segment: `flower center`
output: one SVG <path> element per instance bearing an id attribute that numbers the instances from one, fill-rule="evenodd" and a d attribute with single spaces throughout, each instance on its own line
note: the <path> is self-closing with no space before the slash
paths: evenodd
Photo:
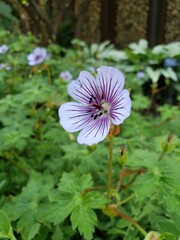
<path id="1" fill-rule="evenodd" d="M 102 99 L 100 103 L 97 100 L 92 94 L 91 97 L 89 99 L 89 104 L 95 108 L 95 111 L 91 110 L 93 111 L 90 110 L 89 112 L 91 112 L 91 118 L 95 119 L 94 120 L 100 117 L 104 114 L 104 115 L 108 115 L 109 113 L 110 105 L 106 103 L 104 99 L 103 100 L 103 96 L 102 94 Z"/>
<path id="2" fill-rule="evenodd" d="M 35 61 L 40 61 L 38 60 L 42 59 L 42 55 L 40 54 L 35 56 Z"/>
<path id="3" fill-rule="evenodd" d="M 104 113 L 109 113 L 110 106 L 108 106 L 110 105 L 105 102 L 104 101 L 103 99 L 101 102 L 101 107 L 104 111 Z"/>

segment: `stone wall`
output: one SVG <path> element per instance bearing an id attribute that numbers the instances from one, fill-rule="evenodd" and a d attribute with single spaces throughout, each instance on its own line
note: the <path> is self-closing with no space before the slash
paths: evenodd
<path id="1" fill-rule="evenodd" d="M 117 7 L 116 23 L 116 27 L 115 25 L 116 31 L 116 37 L 115 44 L 120 47 L 124 47 L 127 46 L 127 43 L 135 42 L 139 40 L 141 38 L 146 38 L 147 24 L 149 5 L 149 1 L 147 0 L 118 0 L 117 3 L 118 9 Z"/>
<path id="2" fill-rule="evenodd" d="M 148 16 L 150 9 L 150 0 L 116 0 L 116 23 L 112 26 L 107 26 L 115 29 L 115 35 L 114 42 L 117 47 L 125 47 L 129 43 L 138 41 L 141 38 L 147 38 L 148 34 Z M 101 17 L 103 4 L 103 0 L 91 0 L 88 4 L 86 12 L 84 13 L 84 17 L 80 32 L 78 35 L 79 38 L 87 42 L 87 43 L 100 42 L 102 41 L 101 35 L 102 33 L 102 21 Z M 164 29 L 164 42 L 166 43 L 174 41 L 180 41 L 180 0 L 167 0 L 166 13 L 166 19 Z M 78 19 L 78 9 L 81 3 L 88 0 L 76 0 L 76 15 Z"/>
<path id="3" fill-rule="evenodd" d="M 165 41 L 167 42 L 180 41 L 180 1 L 178 0 L 168 0 L 166 18 L 165 35 Z"/>

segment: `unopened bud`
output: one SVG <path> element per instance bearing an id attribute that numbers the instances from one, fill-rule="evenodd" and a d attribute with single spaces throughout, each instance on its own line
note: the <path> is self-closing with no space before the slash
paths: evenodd
<path id="1" fill-rule="evenodd" d="M 128 152 L 126 147 L 125 146 L 121 146 L 120 150 L 120 154 L 118 154 L 119 156 L 118 157 L 120 164 L 124 165 L 127 161 L 128 159 Z"/>
<path id="2" fill-rule="evenodd" d="M 171 142 L 172 138 L 172 134 L 170 133 L 168 133 L 168 137 L 167 141 L 170 142 Z"/>
<path id="3" fill-rule="evenodd" d="M 167 152 L 171 149 L 172 145 L 171 140 L 172 142 L 172 137 L 171 133 L 168 133 L 167 141 L 164 142 L 163 141 L 161 145 L 163 152 Z"/>
<path id="4" fill-rule="evenodd" d="M 144 240 L 160 240 L 159 236 L 160 238 L 160 234 L 159 233 L 154 231 L 150 231 L 146 236 Z"/>
<path id="5" fill-rule="evenodd" d="M 74 141 L 75 140 L 75 136 L 71 133 L 69 133 L 69 137 L 70 141 Z"/>
<path id="6" fill-rule="evenodd" d="M 97 146 L 95 143 L 94 145 L 88 146 L 87 147 L 88 152 L 91 153 L 95 151 Z"/>
<path id="7" fill-rule="evenodd" d="M 103 213 L 104 214 L 110 217 L 116 217 L 118 215 L 117 212 L 117 206 L 114 204 L 112 205 L 108 206 L 110 205 L 106 206 L 105 206 L 102 208 L 101 209 Z"/>

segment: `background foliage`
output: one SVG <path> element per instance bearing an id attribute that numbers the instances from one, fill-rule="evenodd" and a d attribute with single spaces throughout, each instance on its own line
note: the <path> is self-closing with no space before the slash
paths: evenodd
<path id="1" fill-rule="evenodd" d="M 101 65 L 109 65 L 114 66 L 122 70 L 126 77 L 126 88 L 130 88 L 133 105 L 131 115 L 121 127 L 120 135 L 114 139 L 113 162 L 113 203 L 122 212 L 132 217 L 148 232 L 153 230 L 161 233 L 161 239 L 178 239 L 180 232 L 180 218 L 179 133 L 179 111 L 178 107 L 179 85 L 178 86 L 180 62 L 179 42 L 157 46 L 152 49 L 148 47 L 148 43 L 144 40 L 131 44 L 121 52 L 107 42 L 89 45 L 78 40 L 72 42 L 73 48 L 69 49 L 53 44 L 46 46 L 49 57 L 42 64 L 32 67 L 28 66 L 27 55 L 39 44 L 39 40 L 30 34 L 16 36 L 7 31 L 0 31 L 0 43 L 8 46 L 9 50 L 0 56 L 1 67 L 0 72 L 0 173 L 0 238 L 31 240 L 88 239 L 112 239 L 137 240 L 143 238 L 136 228 L 125 219 L 115 216 L 110 212 L 105 211 L 108 149 L 108 140 L 101 143 L 94 149 L 76 143 L 76 135 L 65 132 L 59 124 L 57 111 L 61 103 L 70 100 L 66 89 L 68 82 L 59 77 L 60 72 L 69 70 L 75 80 L 82 69 L 95 72 L 95 68 Z M 167 59 L 176 59 L 176 65 L 167 65 Z M 122 147 L 125 151 L 122 155 Z"/>

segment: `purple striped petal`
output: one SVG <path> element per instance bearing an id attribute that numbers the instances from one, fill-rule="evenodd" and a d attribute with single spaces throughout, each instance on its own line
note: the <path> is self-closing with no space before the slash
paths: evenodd
<path id="1" fill-rule="evenodd" d="M 104 140 L 108 133 L 110 129 L 110 118 L 107 116 L 101 116 L 101 117 L 95 120 L 91 120 L 91 124 L 84 128 L 79 134 L 77 139 L 78 143 L 82 144 L 86 144 L 90 146 L 94 144 L 96 144 L 101 141 Z"/>
<path id="2" fill-rule="evenodd" d="M 129 91 L 125 89 L 121 92 L 120 96 L 119 96 L 115 99 L 113 101 L 110 108 L 110 114 L 111 120 L 114 125 L 118 125 L 122 123 L 130 114 L 131 108 L 131 104 L 132 106 L 131 100 L 129 96 Z"/>
<path id="3" fill-rule="evenodd" d="M 59 113 L 60 123 L 66 131 L 71 132 L 75 132 L 80 130 L 87 126 L 92 122 L 91 111 L 92 110 L 91 106 L 87 106 L 80 103 L 73 102 L 69 102 L 61 105 L 58 112 Z"/>
<path id="4" fill-rule="evenodd" d="M 95 103 L 99 103 L 101 99 L 101 95 L 99 90 L 97 86 L 96 80 L 94 78 L 90 73 L 86 71 L 82 71 L 77 79 L 78 80 L 73 81 L 68 85 L 68 89 L 69 95 L 79 102 L 88 104 L 93 101 Z"/>
<path id="5" fill-rule="evenodd" d="M 124 75 L 118 70 L 112 67 L 102 66 L 97 69 L 97 76 L 96 78 L 103 94 L 103 97 L 106 102 L 106 103 L 110 103 L 119 96 L 124 86 Z"/>

